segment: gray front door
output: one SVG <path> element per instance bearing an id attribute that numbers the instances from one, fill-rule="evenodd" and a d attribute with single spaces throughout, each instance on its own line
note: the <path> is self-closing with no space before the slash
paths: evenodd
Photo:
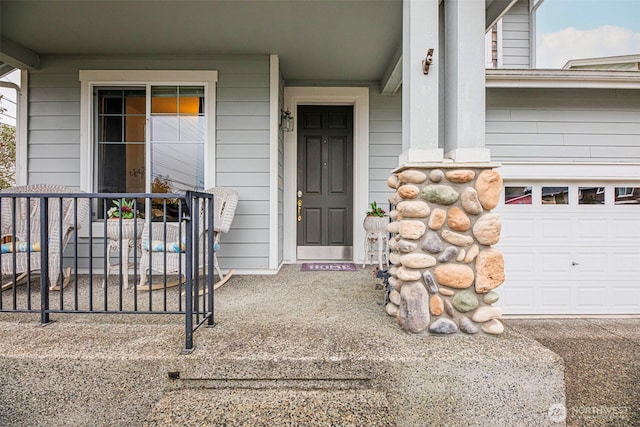
<path id="1" fill-rule="evenodd" d="M 297 165 L 297 259 L 352 260 L 353 228 L 353 106 L 299 106 L 297 113 L 298 140 L 297 145 L 298 160 Z"/>

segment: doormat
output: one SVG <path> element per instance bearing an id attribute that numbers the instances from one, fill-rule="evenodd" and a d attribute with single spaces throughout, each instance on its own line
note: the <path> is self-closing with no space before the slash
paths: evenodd
<path id="1" fill-rule="evenodd" d="M 357 267 L 352 263 L 303 263 L 300 271 L 357 271 Z"/>

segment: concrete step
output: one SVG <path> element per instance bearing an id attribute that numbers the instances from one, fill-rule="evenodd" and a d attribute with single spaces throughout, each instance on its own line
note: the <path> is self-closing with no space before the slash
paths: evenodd
<path id="1" fill-rule="evenodd" d="M 193 381 L 179 385 L 187 388 L 167 390 L 142 424 L 146 426 L 180 425 L 269 426 L 291 425 L 302 426 L 336 425 L 345 426 L 395 426 L 396 422 L 384 393 L 370 388 L 367 381 L 305 380 L 245 380 L 227 381 L 201 381 L 197 384 Z"/>
<path id="2" fill-rule="evenodd" d="M 564 404 L 564 376 L 562 360 L 536 342 L 510 330 L 499 339 L 491 337 L 430 337 L 409 335 L 377 328 L 363 332 L 347 328 L 329 328 L 324 325 L 221 324 L 213 328 L 199 330 L 196 350 L 190 355 L 181 355 L 182 330 L 174 324 L 158 325 L 55 323 L 44 328 L 18 322 L 0 322 L 0 385 L 0 425 L 22 426 L 43 425 L 132 425 L 258 425 L 263 424 L 300 425 L 383 425 L 387 422 L 401 426 L 442 425 L 469 425 L 471 419 L 478 425 L 549 425 L 548 410 L 552 404 Z"/>

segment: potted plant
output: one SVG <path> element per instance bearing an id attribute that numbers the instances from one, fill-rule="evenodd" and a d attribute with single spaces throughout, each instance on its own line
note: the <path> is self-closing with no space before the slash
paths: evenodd
<path id="1" fill-rule="evenodd" d="M 388 218 L 385 211 L 374 202 L 370 203 L 369 209 L 366 213 L 366 216 L 363 225 L 367 233 L 387 233 L 387 224 L 389 223 Z"/>
<path id="2" fill-rule="evenodd" d="M 122 239 L 126 240 L 141 236 L 144 226 L 144 221 L 138 218 L 140 213 L 135 208 L 135 204 L 134 200 L 127 200 L 123 197 L 122 199 L 113 201 L 113 206 L 107 212 L 108 219 L 107 224 L 107 237 L 114 240 Z"/>
<path id="3" fill-rule="evenodd" d="M 127 201 L 124 197 L 120 200 L 113 200 L 114 206 L 107 211 L 107 215 L 109 219 L 134 219 L 138 214 L 137 209 L 134 213 L 134 200 Z"/>

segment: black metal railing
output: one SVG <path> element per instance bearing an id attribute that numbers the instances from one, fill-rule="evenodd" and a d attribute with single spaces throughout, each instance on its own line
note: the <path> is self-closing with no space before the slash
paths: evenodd
<path id="1" fill-rule="evenodd" d="M 184 194 L 35 192 L 0 193 L 0 221 L 2 225 L 2 251 L 0 258 L 2 269 L 2 291 L 0 295 L 0 312 L 39 313 L 41 325 L 49 324 L 53 313 L 118 314 L 181 314 L 185 316 L 185 352 L 193 351 L 193 332 L 202 325 L 214 326 L 214 265 L 213 194 L 189 191 Z"/>

